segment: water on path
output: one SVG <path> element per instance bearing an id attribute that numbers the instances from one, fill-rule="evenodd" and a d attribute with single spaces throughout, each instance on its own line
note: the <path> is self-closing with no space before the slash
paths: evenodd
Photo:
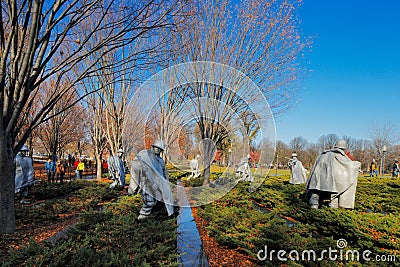
<path id="1" fill-rule="evenodd" d="M 192 211 L 183 186 L 178 186 L 178 194 L 179 204 L 180 208 L 179 213 L 177 220 L 178 228 L 177 230 L 178 234 L 177 243 L 178 253 L 182 255 L 180 258 L 180 266 L 185 267 L 208 267 L 208 260 L 203 248 L 199 233 L 195 222 L 192 213 Z"/>

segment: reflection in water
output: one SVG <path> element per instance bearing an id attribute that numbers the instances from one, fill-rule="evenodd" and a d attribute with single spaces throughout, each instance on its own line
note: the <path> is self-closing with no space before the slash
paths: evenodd
<path id="1" fill-rule="evenodd" d="M 177 217 L 178 228 L 177 230 L 178 234 L 177 243 L 178 253 L 181 254 L 180 261 L 180 266 L 189 267 L 208 267 L 208 260 L 203 248 L 199 233 L 198 232 L 196 224 L 192 215 L 192 212 L 183 186 L 178 186 L 178 196 L 180 209 L 178 219 Z"/>

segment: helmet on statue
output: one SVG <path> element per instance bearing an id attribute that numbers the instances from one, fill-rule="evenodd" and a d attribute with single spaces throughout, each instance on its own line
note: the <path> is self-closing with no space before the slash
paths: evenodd
<path id="1" fill-rule="evenodd" d="M 335 148 L 344 149 L 348 148 L 347 147 L 347 144 L 345 140 L 341 139 L 340 139 L 336 142 L 335 147 Z"/>
<path id="2" fill-rule="evenodd" d="M 165 150 L 166 146 L 165 142 L 163 140 L 159 139 L 155 141 L 152 146 L 155 147 L 156 147 L 162 150 L 163 151 Z"/>

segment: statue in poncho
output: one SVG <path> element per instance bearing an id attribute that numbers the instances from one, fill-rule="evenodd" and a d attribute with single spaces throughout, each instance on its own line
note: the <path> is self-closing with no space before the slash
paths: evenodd
<path id="1" fill-rule="evenodd" d="M 306 182 L 307 178 L 306 170 L 303 166 L 301 161 L 299 159 L 298 161 L 297 154 L 295 153 L 293 153 L 291 158 L 288 163 L 288 166 L 290 170 L 290 178 L 289 183 L 292 184 L 303 184 Z"/>
<path id="2" fill-rule="evenodd" d="M 27 145 L 23 145 L 19 153 L 15 156 L 15 193 L 21 193 L 21 199 L 20 203 L 25 204 L 29 204 L 30 202 L 26 200 L 30 186 L 35 183 L 34 178 L 34 174 L 33 163 L 32 159 L 28 155 L 29 149 Z"/>
<path id="3" fill-rule="evenodd" d="M 328 202 L 330 207 L 335 208 L 339 207 L 353 209 L 354 207 L 356 189 L 359 170 L 361 164 L 357 161 L 352 161 L 346 153 L 346 144 L 345 140 L 338 140 L 334 148 L 323 152 L 319 155 L 310 173 L 306 186 L 307 189 L 311 194 L 310 202 L 311 208 L 317 208 L 324 202 Z"/>
<path id="4" fill-rule="evenodd" d="M 241 160 L 236 170 L 236 176 L 241 177 L 237 180 L 240 181 L 246 181 L 253 182 L 253 177 L 250 168 L 249 161 L 251 157 L 249 156 L 251 155 L 247 155 L 247 157 Z"/>
<path id="5" fill-rule="evenodd" d="M 142 196 L 143 204 L 138 217 L 139 220 L 147 218 L 150 215 L 153 208 L 156 204 L 158 200 L 164 202 L 168 216 L 172 215 L 174 211 L 172 193 L 164 160 L 160 156 L 161 152 L 165 150 L 166 146 L 163 140 L 156 140 L 150 150 L 143 150 L 138 153 L 134 159 L 131 166 L 131 178 L 128 190 L 129 194 L 134 194 L 139 187 Z"/>
<path id="6" fill-rule="evenodd" d="M 115 188 L 116 186 L 125 187 L 125 167 L 123 162 L 122 159 L 124 153 L 122 149 L 118 149 L 117 155 L 111 156 L 108 159 L 108 169 L 110 176 L 113 181 L 110 185 L 109 187 L 111 188 Z"/>
<path id="7" fill-rule="evenodd" d="M 192 178 L 196 178 L 200 176 L 201 174 L 200 170 L 199 169 L 199 163 L 198 159 L 200 156 L 201 155 L 197 155 L 196 158 L 192 159 L 190 162 L 191 176 L 190 174 L 189 179 Z"/>

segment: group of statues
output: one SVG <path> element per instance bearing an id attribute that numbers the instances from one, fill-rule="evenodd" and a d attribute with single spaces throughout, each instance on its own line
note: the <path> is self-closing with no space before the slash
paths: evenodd
<path id="1" fill-rule="evenodd" d="M 318 209 L 321 205 L 326 204 L 332 208 L 347 208 L 352 209 L 354 208 L 357 180 L 361 163 L 353 160 L 353 158 L 347 149 L 347 145 L 345 140 L 338 140 L 333 149 L 323 151 L 317 158 L 313 166 L 307 179 L 306 171 L 301 162 L 297 159 L 297 155 L 294 153 L 288 164 L 291 171 L 290 184 L 301 184 L 306 183 L 306 189 L 311 195 L 309 202 L 311 208 Z"/>
<path id="2" fill-rule="evenodd" d="M 288 163 L 291 173 L 289 183 L 294 184 L 306 184 L 306 189 L 311 195 L 309 202 L 312 208 L 318 208 L 322 204 L 326 203 L 331 207 L 354 208 L 355 195 L 357 183 L 358 172 L 360 168 L 360 162 L 354 160 L 350 157 L 344 140 L 339 140 L 333 149 L 322 152 L 317 158 L 307 179 L 307 172 L 295 152 Z M 158 200 L 164 202 L 168 215 L 174 214 L 172 192 L 170 186 L 165 162 L 160 155 L 167 148 L 163 140 L 156 140 L 150 149 L 140 151 L 132 161 L 130 172 L 131 176 L 128 188 L 128 193 L 133 194 L 141 192 L 143 203 L 138 217 L 139 221 L 148 217 Z M 15 186 L 15 193 L 21 193 L 21 203 L 25 204 L 29 203 L 26 199 L 29 186 L 34 183 L 34 177 L 32 159 L 27 156 L 28 148 L 25 144 L 15 158 L 16 169 Z M 117 155 L 109 157 L 108 162 L 110 175 L 113 181 L 109 187 L 125 187 L 125 168 L 122 158 L 124 154 L 123 150 L 119 149 Z M 235 176 L 239 177 L 238 181 L 254 181 L 249 162 L 250 154 L 238 164 Z M 198 160 L 200 156 L 198 155 L 190 161 L 191 174 L 189 178 L 198 178 L 201 174 Z"/>
<path id="3" fill-rule="evenodd" d="M 296 153 L 292 154 L 288 162 L 288 166 L 290 170 L 290 175 L 289 184 L 306 184 L 306 191 L 311 195 L 309 202 L 311 208 L 318 209 L 321 205 L 326 204 L 330 207 L 335 208 L 339 207 L 352 209 L 354 208 L 357 180 L 361 163 L 357 161 L 356 162 L 347 149 L 347 145 L 345 140 L 339 139 L 333 149 L 324 151 L 318 156 L 307 179 L 307 172 L 302 163 L 298 158 Z M 249 165 L 250 155 L 240 162 L 236 171 L 236 175 L 240 177 L 238 181 L 253 181 L 253 176 Z"/>
<path id="4" fill-rule="evenodd" d="M 310 196 L 309 203 L 312 208 L 316 209 L 325 204 L 333 208 L 341 207 L 350 209 L 354 208 L 355 197 L 358 173 L 360 168 L 360 162 L 354 160 L 347 149 L 345 140 L 338 140 L 333 149 L 323 151 L 317 158 L 307 179 L 307 171 L 298 158 L 296 153 L 293 153 L 288 163 L 289 168 L 291 172 L 289 182 L 291 184 L 306 184 L 306 189 Z M 156 140 L 150 150 L 144 150 L 138 153 L 131 166 L 131 181 L 129 185 L 128 192 L 133 194 L 139 191 L 142 193 L 143 204 L 138 219 L 143 219 L 148 217 L 157 201 L 160 200 L 164 202 L 169 216 L 173 213 L 172 198 L 172 193 L 168 181 L 168 175 L 166 170 L 165 163 L 160 156 L 161 152 L 165 150 L 165 143 L 161 140 Z M 119 185 L 124 187 L 125 179 L 121 157 L 123 152 L 119 150 L 118 157 L 113 157 L 109 162 L 112 177 L 114 181 L 110 187 Z M 237 166 L 236 171 L 237 181 L 244 181 L 251 182 L 254 180 L 249 161 L 252 158 L 248 154 Z M 199 161 L 200 155 L 198 155 L 189 162 L 191 173 L 188 179 L 200 177 L 201 173 L 199 169 Z"/>
<path id="5" fill-rule="evenodd" d="M 296 153 L 293 153 L 291 158 L 289 159 L 288 166 L 290 170 L 290 175 L 289 184 L 306 184 L 306 190 L 311 196 L 309 202 L 310 206 L 315 209 L 319 208 L 321 204 L 326 204 L 333 208 L 354 208 L 355 196 L 357 183 L 357 179 L 361 163 L 357 161 L 356 162 L 347 149 L 346 141 L 341 139 L 337 141 L 333 149 L 323 151 L 317 158 L 307 179 L 307 171 L 298 158 Z M 254 179 L 249 162 L 251 158 L 248 154 L 238 165 L 236 171 L 236 176 L 240 178 L 236 181 L 242 181 L 253 182 Z M 192 172 L 191 177 L 197 177 L 201 174 L 198 169 L 198 155 L 195 159 L 191 160 L 190 165 Z"/>
<path id="6" fill-rule="evenodd" d="M 148 218 L 157 202 L 159 200 L 165 203 L 168 216 L 172 215 L 174 213 L 172 193 L 169 183 L 168 175 L 164 161 L 160 155 L 166 148 L 165 142 L 161 140 L 156 140 L 152 145 L 150 149 L 140 151 L 132 161 L 130 172 L 130 183 L 128 189 L 129 194 L 141 193 L 143 203 L 137 220 L 140 220 Z M 116 155 L 108 157 L 108 169 L 110 177 L 113 181 L 109 187 L 111 188 L 120 187 L 125 188 L 125 168 L 122 158 L 124 153 L 123 150 L 119 149 Z"/>

